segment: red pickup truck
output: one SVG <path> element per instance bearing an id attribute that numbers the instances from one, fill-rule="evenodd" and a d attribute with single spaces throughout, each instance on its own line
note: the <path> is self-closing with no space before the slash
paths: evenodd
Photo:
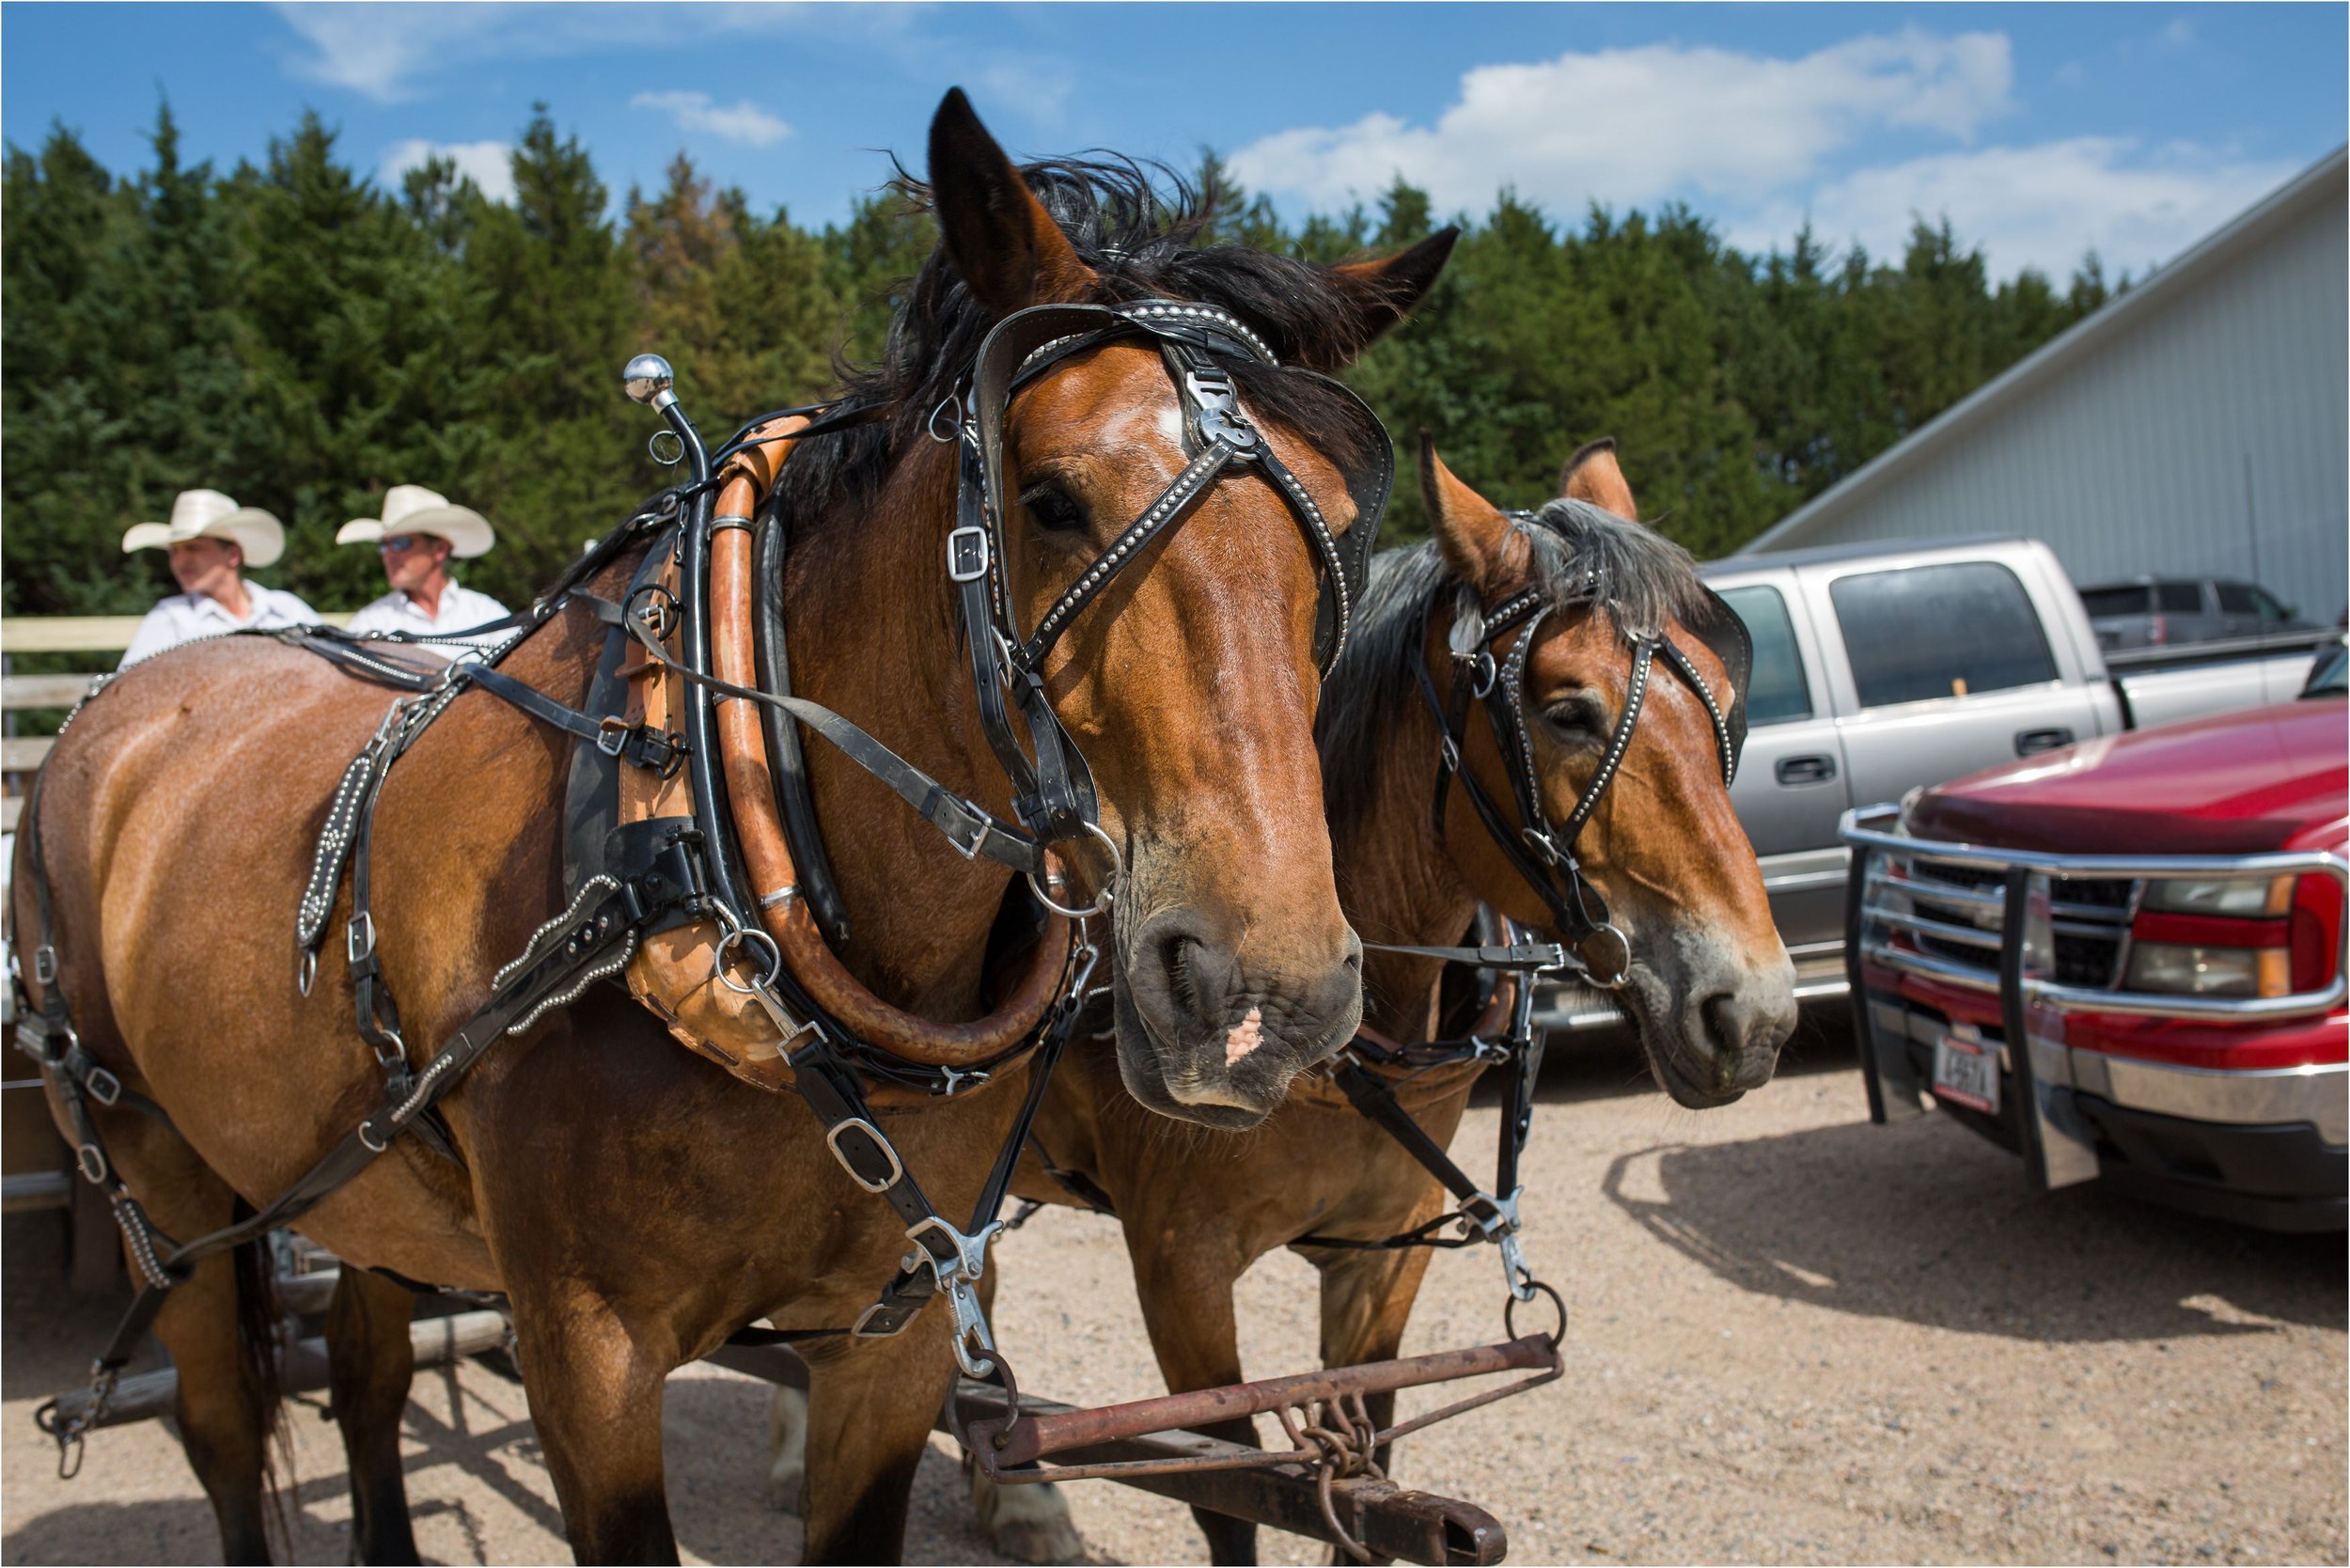
<path id="1" fill-rule="evenodd" d="M 2298 701 L 2088 741 L 1845 815 L 1841 835 L 1853 849 L 1846 944 L 1856 1034 L 1873 1121 L 1914 1116 L 1930 1104 L 2023 1155 L 2031 1182 L 2044 1189 L 2094 1180 L 2193 1210 L 2277 1230 L 2342 1230 L 2350 1137 L 2350 1009 L 2345 1009 L 2345 894 L 2350 892 L 2350 734 L 2340 651 L 2332 651 Z"/>

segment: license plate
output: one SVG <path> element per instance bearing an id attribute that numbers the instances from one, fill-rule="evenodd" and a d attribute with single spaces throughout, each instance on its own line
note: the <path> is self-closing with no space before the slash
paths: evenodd
<path id="1" fill-rule="evenodd" d="M 1998 1044 L 1946 1034 L 1935 1043 L 1932 1090 L 1937 1097 L 1993 1116 L 1998 1113 L 1999 1083 Z"/>

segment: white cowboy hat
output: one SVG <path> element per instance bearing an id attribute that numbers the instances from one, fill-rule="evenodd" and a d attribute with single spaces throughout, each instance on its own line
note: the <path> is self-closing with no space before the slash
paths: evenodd
<path id="1" fill-rule="evenodd" d="M 121 541 L 124 553 L 149 548 L 161 548 L 199 538 L 218 538 L 238 543 L 243 549 L 244 566 L 260 569 L 275 562 L 283 553 L 284 534 L 278 519 L 263 510 L 241 507 L 231 497 L 215 491 L 200 489 L 180 493 L 174 500 L 169 523 L 138 523 L 127 529 Z"/>
<path id="2" fill-rule="evenodd" d="M 491 525 L 477 511 L 451 504 L 441 494 L 416 485 L 394 485 L 384 495 L 381 518 L 353 520 L 345 524 L 337 534 L 337 543 L 374 544 L 384 538 L 410 534 L 428 534 L 449 541 L 454 557 L 466 559 L 486 554 L 495 543 Z"/>

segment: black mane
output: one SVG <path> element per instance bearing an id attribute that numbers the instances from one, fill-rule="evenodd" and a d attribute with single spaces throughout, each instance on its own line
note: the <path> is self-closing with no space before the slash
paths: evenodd
<path id="1" fill-rule="evenodd" d="M 1372 804 L 1376 763 L 1391 745 L 1409 704 L 1422 703 L 1411 662 L 1430 616 L 1447 589 L 1454 593 L 1455 636 L 1475 639 L 1482 621 L 1476 596 L 1451 575 L 1434 541 L 1375 556 L 1346 649 L 1324 691 L 1315 727 L 1324 782 L 1325 811 L 1334 824 L 1352 821 Z M 1533 576 L 1552 604 L 1594 604 L 1606 612 L 1624 643 L 1692 616 L 1700 604 L 1701 586 L 1689 552 L 1653 530 L 1583 501 L 1560 498 L 1549 502 L 1516 525 L 1531 541 Z M 1441 695 L 1451 678 L 1448 669 L 1431 670 Z"/>
<path id="2" fill-rule="evenodd" d="M 1101 281 L 1089 303 L 1118 304 L 1160 296 L 1218 305 L 1245 321 L 1282 361 L 1343 362 L 1367 348 L 1358 303 L 1323 269 L 1302 260 L 1232 245 L 1198 243 L 1214 215 L 1187 183 L 1171 172 L 1119 158 L 1042 161 L 1021 167 L 1022 176 Z M 903 444 L 922 436 L 930 416 L 954 391 L 997 316 L 975 299 L 942 246 L 935 247 L 900 298 L 881 359 L 870 366 L 836 361 L 840 401 L 886 409 L 885 418 L 798 447 L 779 478 L 780 500 L 795 519 L 813 520 L 841 498 L 870 499 Z M 1359 461 L 1363 433 L 1344 404 L 1315 378 L 1243 365 L 1234 368 L 1244 397 L 1256 414 L 1292 431 L 1342 466 Z M 917 211 L 931 211 L 930 189 L 901 171 L 892 187 Z"/>

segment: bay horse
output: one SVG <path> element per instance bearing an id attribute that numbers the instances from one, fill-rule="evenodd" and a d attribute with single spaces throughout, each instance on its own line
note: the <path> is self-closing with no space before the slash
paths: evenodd
<path id="1" fill-rule="evenodd" d="M 805 1104 L 750 1088 L 687 1050 L 618 988 L 597 986 L 495 1047 L 443 1106 L 460 1166 L 404 1138 L 297 1224 L 347 1263 L 328 1317 L 334 1409 L 350 1456 L 356 1550 L 366 1561 L 415 1560 L 399 1459 L 413 1281 L 506 1294 L 530 1406 L 574 1552 L 582 1561 L 675 1561 L 661 1460 L 663 1380 L 755 1319 L 826 1330 L 854 1320 L 907 1249 L 904 1224 L 838 1165 Z M 169 1121 L 93 1107 L 115 1168 L 165 1232 L 191 1237 L 277 1196 L 380 1099 L 378 1066 L 352 1029 L 353 986 L 331 968 L 297 989 L 286 946 L 337 777 L 380 723 L 384 692 L 267 637 L 224 636 L 145 663 L 90 700 L 52 752 L 14 874 L 16 930 L 49 913 L 61 987 L 86 1051 Z M 885 361 L 842 389 L 877 416 L 799 450 L 779 478 L 793 541 L 782 582 L 795 690 L 879 734 L 943 784 L 1001 815 L 1008 806 L 950 612 L 958 449 L 931 431 L 993 323 L 1041 302 L 1198 301 L 1244 321 L 1280 362 L 1234 371 L 1246 410 L 1340 533 L 1355 518 L 1344 474 L 1365 439 L 1324 380 L 1408 311 L 1444 264 L 1449 231 L 1386 259 L 1326 268 L 1230 247 L 1200 247 L 1132 165 L 1012 164 L 955 90 L 932 122 L 926 188 L 942 239 L 898 308 Z M 1105 963 L 1120 1006 L 1122 1074 L 1154 1113 L 1236 1127 L 1270 1113 L 1294 1074 L 1350 1037 L 1360 1012 L 1359 949 L 1337 901 L 1311 728 L 1320 689 L 1315 560 L 1285 500 L 1252 469 L 1222 479 L 1063 635 L 1038 671 L 1057 715 L 1086 750 L 1105 834 L 1124 862 Z M 374 826 L 374 921 L 414 1050 L 428 1053 L 478 1009 L 501 964 L 560 908 L 570 739 L 474 686 L 460 694 L 385 778 Z M 1124 340 L 1077 355 L 1016 391 L 1003 423 L 1007 591 L 1033 622 L 1187 463 L 1183 409 L 1157 346 Z M 936 1020 L 981 1015 L 1006 983 L 1000 935 L 1012 873 L 953 852 L 859 768 L 812 746 L 806 766 L 850 926 L 838 957 L 877 996 Z M 822 1338 L 807 1347 L 814 1372 L 805 1553 L 810 1561 L 895 1560 L 915 1468 L 955 1368 L 943 1312 L 928 1309 L 895 1338 Z M 178 1420 L 231 1561 L 267 1560 L 268 1432 L 279 1418 L 265 1273 L 250 1247 L 198 1262 L 152 1325 L 179 1371 Z M 972 1203 L 1026 1084 L 1016 1065 L 959 1094 L 881 1104 L 893 1141 L 942 1209 Z M 583 701 L 607 647 L 604 622 L 574 600 L 502 658 L 502 671 L 568 705 Z M 619 595 L 636 562 L 622 557 L 588 585 Z M 45 870 L 55 910 L 34 908 L 31 870 Z"/>
<path id="2" fill-rule="evenodd" d="M 1626 701 L 1633 635 L 1668 635 L 1726 707 L 1732 698 L 1722 660 L 1689 632 L 1700 588 L 1687 553 L 1637 522 L 1635 502 L 1608 441 L 1577 451 L 1562 477 L 1563 497 L 1523 518 L 1499 511 L 1424 450 L 1421 477 L 1434 541 L 1375 557 L 1355 641 L 1340 663 L 1317 729 L 1341 903 L 1367 943 L 1365 1039 L 1408 1044 L 1435 1037 L 1444 963 L 1376 947 L 1455 944 L 1480 903 L 1528 928 L 1556 922 L 1457 788 L 1449 792 L 1440 832 L 1430 807 L 1445 741 L 1413 668 L 1446 669 L 1455 623 L 1536 589 L 1552 605 L 1526 666 L 1523 705 L 1548 816 L 1564 821 L 1592 781 Z M 1246 1135 L 1141 1125 L 1105 1052 L 1078 1042 L 1052 1085 L 1014 1191 L 1027 1200 L 1084 1204 L 1060 1171 L 1104 1195 L 1122 1226 L 1151 1340 L 1170 1392 L 1240 1382 L 1233 1285 L 1258 1257 L 1289 1246 L 1320 1270 L 1322 1362 L 1333 1368 L 1397 1356 L 1429 1256 L 1428 1247 L 1349 1248 L 1300 1241 L 1310 1235 L 1368 1243 L 1417 1231 L 1444 1211 L 1448 1195 L 1425 1167 L 1347 1099 L 1324 1068 L 1299 1074 L 1278 1112 Z M 1582 862 L 1631 939 L 1631 980 L 1619 991 L 1656 1083 L 1684 1106 L 1719 1106 L 1768 1080 L 1795 1019 L 1793 967 L 1772 920 L 1759 868 L 1731 803 L 1711 713 L 1684 682 L 1659 672 L 1649 684 L 1614 784 L 1592 817 Z M 1439 1146 L 1450 1144 L 1485 1062 L 1474 1058 L 1420 1072 L 1365 1064 L 1392 1083 L 1401 1105 Z M 1036 1486 L 995 1487 L 974 1476 L 983 1523 L 1007 1549 L 1068 1554 L 1077 1539 Z M 1464 764 L 1493 801 L 1513 799 L 1504 754 L 1490 722 L 1470 720 Z M 1255 1561 L 1255 1526 L 1196 1510 L 1216 1563 Z M 1254 1445 L 1254 1424 L 1243 1419 L 1209 1435 Z M 1391 1420 L 1392 1394 L 1369 1401 L 1378 1425 Z"/>

